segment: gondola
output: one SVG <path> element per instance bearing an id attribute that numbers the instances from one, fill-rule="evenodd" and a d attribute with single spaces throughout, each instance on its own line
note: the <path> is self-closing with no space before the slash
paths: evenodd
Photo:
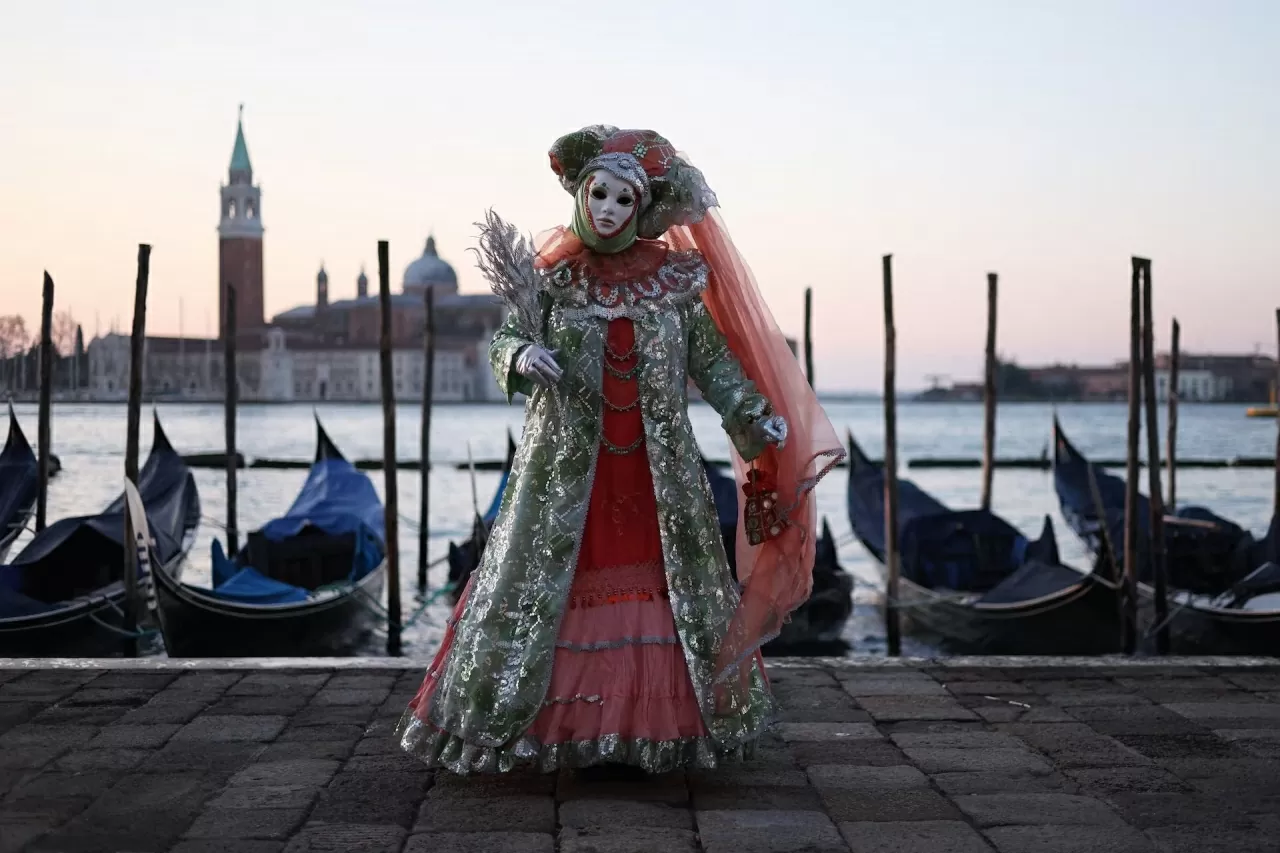
<path id="1" fill-rule="evenodd" d="M 0 567 L 0 657 L 108 657 L 126 653 L 137 637 L 123 630 L 125 594 L 123 581 L 125 498 L 123 494 L 99 514 L 58 520 L 34 537 L 11 563 Z M 194 478 L 167 438 L 157 416 L 152 449 L 138 476 L 138 486 L 154 545 L 154 565 L 162 572 L 179 572 L 193 542 L 200 519 L 200 504 Z M 139 579 L 144 592 L 152 577 L 143 573 Z"/>
<path id="2" fill-rule="evenodd" d="M 26 527 L 36 508 L 39 474 L 37 458 L 21 428 L 11 403 L 9 409 L 9 427 L 7 439 L 0 453 L 0 563 L 4 560 L 14 542 Z"/>
<path id="3" fill-rule="evenodd" d="M 1046 516 L 1040 537 L 1032 542 L 999 516 L 985 510 L 951 510 L 907 479 L 898 479 L 900 577 L 897 605 L 904 629 L 933 635 L 945 650 L 965 654 L 1030 655 L 1084 655 L 1117 652 L 1119 645 L 1117 587 L 1098 572 L 1085 574 L 1061 563 L 1051 520 Z M 850 470 L 847 499 L 849 518 L 854 534 L 880 563 L 884 576 L 884 479 L 882 467 L 869 459 L 849 434 Z"/>
<path id="4" fill-rule="evenodd" d="M 298 495 L 284 515 L 249 533 L 245 547 L 229 558 L 219 540 L 212 542 L 212 588 L 183 583 L 178 573 L 156 571 L 157 605 L 167 653 L 171 657 L 307 657 L 352 655 L 373 629 L 378 617 L 386 569 L 385 510 L 372 481 L 345 459 L 316 419 L 317 444 L 314 462 Z"/>
<path id="5" fill-rule="evenodd" d="M 502 498 L 509 480 L 517 448 L 514 438 L 508 431 L 508 448 L 500 480 L 490 504 L 483 514 L 473 519 L 471 536 L 460 545 L 450 542 L 447 555 L 448 573 L 448 595 L 451 602 L 456 604 L 472 573 L 479 564 L 484 544 L 500 509 Z"/>
<path id="6" fill-rule="evenodd" d="M 853 611 L 853 578 L 838 562 L 836 545 L 828 524 L 824 518 L 821 536 L 816 544 L 813 585 L 809 599 L 794 611 L 778 636 L 764 645 L 761 650 L 765 656 L 826 656 L 841 655 L 849 651 L 850 645 L 842 636 L 843 630 Z M 736 580 L 736 546 L 738 515 L 737 482 L 703 457 L 702 461 L 716 506 L 718 520 L 730 566 Z"/>
<path id="7" fill-rule="evenodd" d="M 1280 517 L 1273 517 L 1267 535 L 1260 541 L 1236 524 L 1200 506 L 1182 506 L 1164 519 L 1170 638 L 1173 652 L 1181 654 L 1240 654 L 1275 655 L 1280 648 Z M 1054 485 L 1064 517 L 1095 555 L 1123 569 L 1125 480 L 1092 464 L 1070 443 L 1056 417 L 1054 421 Z M 1154 627 L 1154 592 L 1149 554 L 1150 506 L 1147 496 L 1139 494 L 1137 509 L 1139 551 L 1137 587 L 1142 624 Z M 1154 636 L 1142 636 L 1144 649 L 1154 646 Z"/>

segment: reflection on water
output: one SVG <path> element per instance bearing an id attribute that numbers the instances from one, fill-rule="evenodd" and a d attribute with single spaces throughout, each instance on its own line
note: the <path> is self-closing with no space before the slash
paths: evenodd
<path id="1" fill-rule="evenodd" d="M 468 535 L 473 502 L 470 474 L 453 466 L 467 459 L 468 441 L 476 460 L 503 458 L 508 428 L 519 437 L 524 413 L 519 405 L 440 405 L 433 413 L 429 555 L 434 558 L 444 555 L 448 542 Z M 63 472 L 50 484 L 49 518 L 97 512 L 120 492 L 127 415 L 122 404 L 67 405 L 53 407 L 53 448 L 63 462 Z M 315 450 L 314 410 L 348 459 L 382 457 L 382 414 L 378 405 L 244 405 L 238 413 L 237 432 L 241 452 L 249 457 L 309 460 Z M 1275 422 L 1245 418 L 1239 406 L 1187 405 L 1180 410 L 1179 453 L 1188 458 L 1263 457 L 1275 452 Z M 981 454 L 982 408 L 976 404 L 902 404 L 898 411 L 899 459 L 934 456 L 979 458 Z M 879 581 L 875 564 L 850 534 L 844 503 L 847 473 L 839 468 L 817 487 L 818 511 L 829 518 L 839 541 L 841 563 L 858 577 L 857 609 L 846 634 L 859 654 L 883 652 L 883 629 L 873 605 Z M 1182 469 L 1177 476 L 1181 503 L 1202 503 L 1261 535 L 1269 522 L 1273 477 L 1271 470 Z M 1059 514 L 1048 471 L 997 470 L 992 508 L 1026 533 L 1036 535 L 1045 514 L 1053 518 L 1065 561 L 1086 567 L 1085 552 Z M 1094 458 L 1123 458 L 1127 416 L 1125 404 L 1060 405 L 1057 412 L 1074 444 Z M 285 510 L 305 479 L 306 470 L 243 470 L 238 475 L 239 530 L 254 529 Z M 182 454 L 223 449 L 223 412 L 217 405 L 164 403 L 156 407 L 169 438 Z M 998 409 L 998 457 L 1039 457 L 1048 444 L 1052 413 L 1048 405 L 1012 404 Z M 195 471 L 205 517 L 185 575 L 189 582 L 208 583 L 210 545 L 225 523 L 225 474 L 219 470 Z M 420 473 L 401 470 L 398 479 L 403 602 L 406 615 L 417 608 L 416 574 Z M 842 436 L 847 427 L 873 459 L 882 454 L 883 416 L 879 402 L 827 404 L 827 411 Z M 980 491 L 978 470 L 908 470 L 901 471 L 944 502 L 956 507 L 975 506 Z M 432 604 L 404 635 L 406 654 L 424 658 L 433 652 L 448 611 L 445 603 Z M 700 445 L 709 458 L 727 459 L 728 447 L 717 416 L 707 405 L 695 404 L 690 415 Z M 419 415 L 416 405 L 402 405 L 397 412 L 397 455 L 402 459 L 418 459 Z M 497 472 L 477 472 L 476 488 L 481 509 L 487 505 L 499 480 Z M 24 429 L 33 441 L 36 435 L 36 406 L 26 404 L 16 407 Z M 141 443 L 143 460 L 151 443 L 151 422 L 144 416 Z M 438 588 L 446 573 L 443 565 L 430 572 L 429 582 Z M 380 494 L 384 491 L 383 473 L 370 472 Z M 375 638 L 368 652 L 381 654 L 382 640 Z M 905 653 L 928 651 L 907 643 Z"/>

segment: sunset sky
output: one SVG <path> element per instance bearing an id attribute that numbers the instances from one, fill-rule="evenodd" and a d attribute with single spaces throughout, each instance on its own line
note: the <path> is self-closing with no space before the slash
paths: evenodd
<path id="1" fill-rule="evenodd" d="M 316 271 L 325 262 L 333 299 L 351 296 L 362 263 L 376 284 L 376 240 L 391 240 L 393 288 L 432 230 L 467 292 L 486 288 L 466 250 L 487 206 L 533 233 L 567 220 L 571 202 L 547 167 L 546 150 L 557 135 L 593 122 L 654 129 L 668 136 L 703 170 L 784 331 L 800 334 L 803 287 L 815 288 L 817 377 L 821 390 L 875 389 L 882 369 L 881 254 L 894 254 L 900 383 L 915 388 L 933 373 L 964 381 L 981 373 L 987 271 L 1001 274 L 999 347 L 1022 363 L 1110 361 L 1125 356 L 1130 255 L 1152 257 L 1160 339 L 1176 313 L 1186 350 L 1274 351 L 1280 288 L 1280 4 L 1271 0 L 1037 0 L 908 2 L 703 0 L 637 3 L 231 0 L 209 3 L 0 0 L 0 313 L 21 313 L 37 324 L 42 270 L 56 278 L 58 308 L 72 310 L 88 334 L 129 325 L 137 243 L 153 244 L 148 332 L 208 336 L 216 320 L 218 190 L 226 175 L 240 102 L 256 180 L 263 188 L 267 314 L 314 300 Z"/>

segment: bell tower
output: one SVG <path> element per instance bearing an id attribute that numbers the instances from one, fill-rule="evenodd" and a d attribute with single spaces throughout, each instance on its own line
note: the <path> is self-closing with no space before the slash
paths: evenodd
<path id="1" fill-rule="evenodd" d="M 236 289 L 236 330 L 254 329 L 264 326 L 263 243 L 264 229 L 261 220 L 261 189 L 253 184 L 253 174 L 243 130 L 243 105 L 241 105 L 235 140 L 229 168 L 228 183 L 220 188 L 221 202 L 219 232 L 219 338 L 223 335 L 225 325 L 226 288 L 230 286 Z"/>

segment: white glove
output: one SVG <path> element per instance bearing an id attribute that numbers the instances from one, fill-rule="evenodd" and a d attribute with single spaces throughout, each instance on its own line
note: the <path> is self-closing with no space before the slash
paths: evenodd
<path id="1" fill-rule="evenodd" d="M 548 387 L 557 383 L 563 374 L 562 370 L 555 360 L 556 350 L 549 351 L 536 344 L 529 344 L 520 351 L 515 362 L 515 368 L 517 372 L 536 384 Z"/>
<path id="2" fill-rule="evenodd" d="M 757 438 L 769 443 L 778 445 L 779 449 L 785 446 L 788 433 L 788 427 L 784 418 L 779 415 L 771 415 L 752 424 L 752 429 Z"/>

